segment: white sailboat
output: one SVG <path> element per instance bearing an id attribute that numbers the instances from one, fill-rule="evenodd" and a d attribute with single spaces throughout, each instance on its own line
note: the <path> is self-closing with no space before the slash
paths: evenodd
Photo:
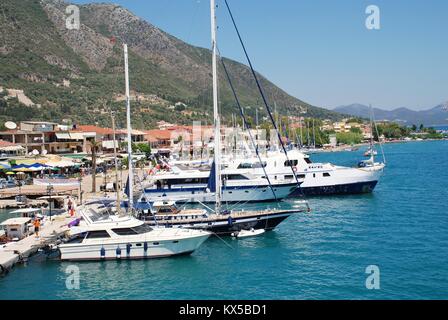
<path id="1" fill-rule="evenodd" d="M 58 246 L 62 260 L 88 260 L 153 258 L 173 256 L 192 253 L 210 236 L 209 232 L 201 230 L 181 229 L 173 229 L 156 226 L 151 227 L 128 214 L 124 214 L 119 207 L 108 206 L 101 200 L 93 200 L 77 208 L 78 218 L 73 224 L 77 226 L 71 228 L 68 234 L 70 240 Z M 132 160 L 131 135 L 130 106 L 128 67 L 128 54 L 127 45 L 124 44 L 126 95 L 128 142 L 128 155 Z M 132 161 L 130 160 L 128 165 L 129 173 L 129 211 L 133 211 L 133 180 Z"/>

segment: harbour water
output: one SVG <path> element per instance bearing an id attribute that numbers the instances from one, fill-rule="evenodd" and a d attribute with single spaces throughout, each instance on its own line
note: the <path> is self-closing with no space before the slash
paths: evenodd
<path id="1" fill-rule="evenodd" d="M 268 299 L 448 299 L 448 141 L 432 141 L 389 144 L 384 146 L 387 162 L 384 175 L 372 194 L 309 198 L 312 213 L 293 216 L 280 225 L 276 230 L 257 237 L 240 240 L 211 238 L 192 256 L 156 260 L 71 263 L 54 261 L 33 261 L 17 266 L 6 276 L 0 279 L 0 299 Z M 312 155 L 313 161 L 327 161 L 342 165 L 354 165 L 361 159 L 364 149 L 354 152 L 325 153 Z M 380 289 L 368 290 L 365 284 L 368 275 L 364 272 L 369 265 L 379 266 L 380 274 Z M 80 272 L 80 288 L 72 290 L 66 288 L 67 266 L 76 265 Z M 281 204 L 284 208 L 294 206 L 294 199 Z M 9 215 L 2 210 L 0 220 L 4 220 Z M 268 204 L 255 204 L 259 208 Z"/>

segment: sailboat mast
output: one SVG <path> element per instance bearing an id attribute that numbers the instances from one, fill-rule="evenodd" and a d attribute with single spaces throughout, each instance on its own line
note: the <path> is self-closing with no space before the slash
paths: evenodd
<path id="1" fill-rule="evenodd" d="M 373 129 L 374 131 L 373 124 L 373 110 L 371 105 L 369 105 L 370 109 L 370 123 L 371 127 L 370 142 L 370 146 L 371 158 L 373 164 L 374 162 L 374 146 Z M 379 136 L 378 139 L 379 141 Z"/>
<path id="2" fill-rule="evenodd" d="M 221 157 L 221 144 L 220 121 L 219 113 L 218 108 L 218 89 L 217 66 L 217 55 L 216 32 L 216 25 L 215 0 L 210 0 L 211 12 L 211 30 L 212 52 L 212 66 L 213 88 L 213 99 L 214 121 L 214 151 L 215 173 L 215 210 L 216 214 L 220 214 L 221 210 L 221 163 L 220 165 Z"/>
<path id="3" fill-rule="evenodd" d="M 132 153 L 132 148 L 131 121 L 130 102 L 129 81 L 128 58 L 128 49 L 127 44 L 123 44 L 124 54 L 125 78 L 125 84 L 126 106 L 127 125 L 128 159 L 128 177 L 129 199 L 129 207 L 131 211 L 133 207 L 133 176 Z"/>
<path id="4" fill-rule="evenodd" d="M 117 212 L 119 213 L 121 212 L 120 191 L 119 183 L 118 164 L 117 153 L 116 138 L 115 117 L 115 112 L 111 111 L 112 126 L 113 134 L 113 139 L 114 145 L 113 143 L 114 157 L 116 187 L 116 195 L 117 199 L 116 200 Z"/>

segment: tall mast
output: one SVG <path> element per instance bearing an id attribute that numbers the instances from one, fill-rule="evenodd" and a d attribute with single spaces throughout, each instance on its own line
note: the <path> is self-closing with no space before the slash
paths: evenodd
<path id="1" fill-rule="evenodd" d="M 218 89 L 217 66 L 217 56 L 216 33 L 216 25 L 215 0 L 210 0 L 211 12 L 211 30 L 212 52 L 212 65 L 213 87 L 213 99 L 214 121 L 214 151 L 215 173 L 215 213 L 220 215 L 221 209 L 221 166 L 220 162 L 221 158 L 221 142 L 220 123 L 220 119 L 218 109 Z"/>
<path id="2" fill-rule="evenodd" d="M 371 104 L 369 105 L 370 109 L 370 123 L 371 127 L 370 142 L 370 146 L 371 158 L 373 164 L 374 162 L 374 147 L 373 130 L 374 130 L 373 125 L 373 110 Z M 378 139 L 379 141 L 379 136 Z"/>
<path id="3" fill-rule="evenodd" d="M 125 84 L 126 106 L 127 124 L 128 160 L 128 177 L 129 199 L 129 209 L 132 210 L 133 206 L 133 176 L 132 153 L 132 140 L 131 130 L 132 132 L 131 123 L 130 101 L 129 82 L 128 57 L 128 49 L 127 44 L 123 44 L 124 52 L 125 76 Z"/>
<path id="4" fill-rule="evenodd" d="M 114 152 L 115 175 L 116 185 L 116 197 L 117 213 L 121 213 L 120 192 L 119 182 L 118 167 L 117 151 L 116 144 L 115 120 L 115 112 L 111 111 L 112 126 L 113 134 L 113 140 L 114 144 L 113 148 Z"/>

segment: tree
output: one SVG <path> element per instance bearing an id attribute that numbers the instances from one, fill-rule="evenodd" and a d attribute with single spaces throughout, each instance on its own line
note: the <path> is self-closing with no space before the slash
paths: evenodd
<path id="1" fill-rule="evenodd" d="M 423 131 L 424 127 L 424 125 L 422 124 L 420 124 L 419 129 L 421 131 Z"/>
<path id="2" fill-rule="evenodd" d="M 92 161 L 92 192 L 95 193 L 96 193 L 96 178 L 97 158 L 97 153 L 100 151 L 101 147 L 101 142 L 95 139 L 91 141 L 90 140 L 90 145 Z"/>
<path id="3" fill-rule="evenodd" d="M 350 130 L 350 132 L 360 134 L 362 134 L 361 129 L 357 127 L 351 127 Z"/>
<path id="4" fill-rule="evenodd" d="M 414 133 L 417 129 L 417 127 L 414 123 L 411 128 L 411 129 Z"/>
<path id="5" fill-rule="evenodd" d="M 143 153 L 145 153 L 147 159 L 148 158 L 151 156 L 151 148 L 149 144 L 147 143 L 138 143 L 136 146 L 139 151 Z"/>

